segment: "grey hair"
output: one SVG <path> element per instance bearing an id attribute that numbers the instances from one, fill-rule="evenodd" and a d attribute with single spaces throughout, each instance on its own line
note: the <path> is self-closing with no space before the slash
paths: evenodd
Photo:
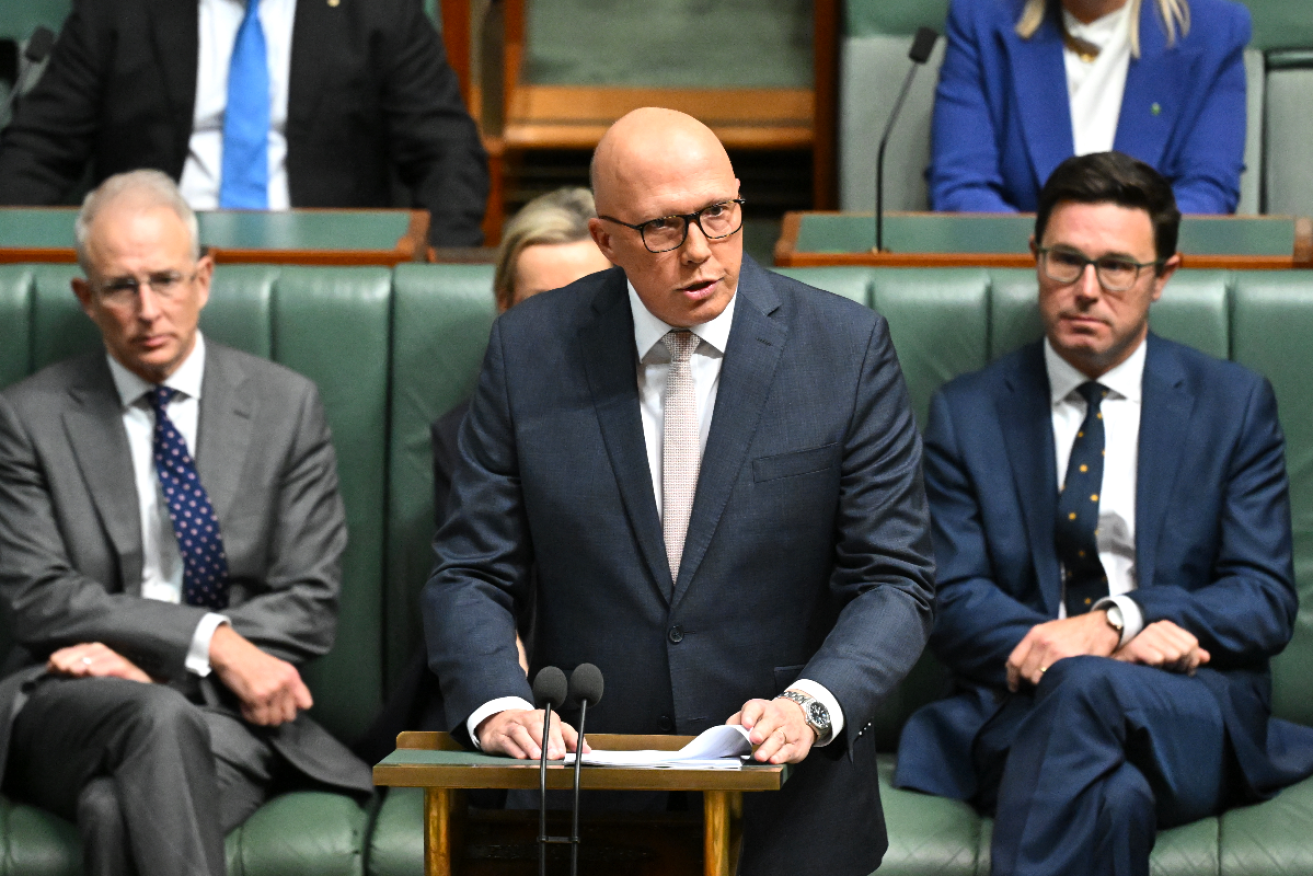
<path id="1" fill-rule="evenodd" d="M 77 260 L 83 272 L 89 276 L 91 267 L 88 248 L 92 224 L 99 213 L 110 204 L 123 197 L 132 197 L 139 208 L 167 207 L 172 210 L 185 225 L 189 233 L 191 254 L 193 261 L 200 259 L 199 227 L 195 213 L 184 199 L 174 181 L 165 173 L 152 169 L 140 169 L 109 177 L 85 197 L 75 222 L 75 240 Z"/>
<path id="2" fill-rule="evenodd" d="M 538 197 L 528 202 L 507 224 L 497 253 L 494 280 L 494 291 L 498 305 L 503 310 L 509 309 L 515 298 L 514 284 L 516 263 L 525 248 L 535 245 L 553 245 L 573 243 L 590 238 L 588 220 L 597 216 L 594 195 L 585 187 L 564 187 Z"/>
<path id="3" fill-rule="evenodd" d="M 1169 46 L 1174 45 L 1179 31 L 1181 37 L 1187 36 L 1190 29 L 1190 15 L 1188 0 L 1150 0 L 1156 3 L 1159 19 L 1164 28 Z M 1030 39 L 1040 27 L 1050 6 L 1059 7 L 1060 3 L 1049 0 L 1027 0 L 1015 30 L 1024 39 Z M 1140 10 L 1143 0 L 1127 0 L 1131 7 L 1130 37 L 1132 57 L 1138 58 L 1140 54 L 1139 28 Z"/>

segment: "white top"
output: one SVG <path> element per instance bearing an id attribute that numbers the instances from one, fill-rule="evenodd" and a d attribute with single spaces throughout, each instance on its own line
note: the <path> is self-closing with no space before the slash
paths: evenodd
<path id="1" fill-rule="evenodd" d="M 194 210 L 218 210 L 223 148 L 223 122 L 227 99 L 228 77 L 234 43 L 246 8 L 245 0 L 199 0 L 198 43 L 199 48 L 193 128 L 180 185 L 183 196 Z M 286 131 L 292 36 L 297 0 L 260 0 L 259 17 L 265 35 L 271 90 L 271 126 L 268 151 L 269 163 L 268 203 L 271 210 L 287 210 L 290 204 L 286 165 L 287 148 Z"/>
<path id="2" fill-rule="evenodd" d="M 1100 406 L 1105 432 L 1105 452 L 1103 478 L 1099 496 L 1099 523 L 1097 533 L 1099 557 L 1108 579 L 1110 597 L 1095 604 L 1095 609 L 1116 605 L 1123 621 L 1122 645 L 1135 636 L 1143 627 L 1143 615 L 1136 603 L 1123 595 L 1137 589 L 1135 543 L 1138 440 L 1142 405 L 1142 381 L 1147 347 L 1143 341 L 1128 359 L 1097 379 L 1109 391 Z M 1044 353 L 1050 388 L 1057 483 L 1062 485 L 1075 438 L 1088 407 L 1076 388 L 1090 379 L 1060 357 L 1046 339 Z M 1059 618 L 1066 616 L 1065 601 L 1059 605 Z"/>
<path id="3" fill-rule="evenodd" d="M 122 419 L 130 450 L 140 511 L 143 559 L 141 593 L 143 597 L 177 604 L 182 601 L 184 566 L 153 461 L 153 449 L 155 418 L 147 394 L 154 387 L 107 354 L 111 374 L 123 407 Z M 163 384 L 177 391 L 168 405 L 168 414 L 195 459 L 199 408 L 205 361 L 205 344 L 198 330 L 194 348 L 185 361 Z M 188 670 L 202 677 L 210 674 L 209 645 L 215 629 L 228 619 L 216 613 L 208 613 L 197 626 L 185 662 Z"/>
<path id="4" fill-rule="evenodd" d="M 1077 53 L 1064 46 L 1064 62 L 1067 79 L 1073 132 L 1074 155 L 1111 151 L 1115 140 L 1131 53 L 1130 33 L 1132 8 L 1138 9 L 1139 3 L 1128 0 L 1121 8 L 1088 24 L 1083 24 L 1063 8 L 1062 13 L 1068 33 L 1101 48 L 1099 54 L 1090 62 L 1083 61 Z"/>
<path id="5" fill-rule="evenodd" d="M 662 512 L 663 482 L 662 476 L 663 397 L 670 365 L 669 352 L 661 341 L 667 333 L 678 329 L 665 323 L 646 309 L 631 283 L 627 285 L 639 360 L 637 379 L 640 409 L 654 496 L 658 515 Z M 719 376 L 732 324 L 737 298 L 735 293 L 720 315 L 708 322 L 688 329 L 701 339 L 690 361 L 699 423 L 699 451 L 704 453 L 717 397 Z M 827 743 L 839 737 L 844 725 L 843 712 L 836 698 L 822 684 L 806 679 L 798 679 L 788 687 L 811 696 L 826 706 L 831 718 L 831 734 Z M 480 745 L 474 730 L 487 717 L 508 709 L 533 709 L 532 704 L 518 697 L 507 697 L 490 701 L 472 713 L 467 722 L 468 732 L 475 745 Z"/>

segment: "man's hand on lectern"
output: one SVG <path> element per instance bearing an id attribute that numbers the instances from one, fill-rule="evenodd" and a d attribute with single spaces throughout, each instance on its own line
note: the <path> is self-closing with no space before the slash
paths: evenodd
<path id="1" fill-rule="evenodd" d="M 815 731 L 807 724 L 801 705 L 789 699 L 766 700 L 755 699 L 747 702 L 740 711 L 729 718 L 725 723 L 741 725 L 750 731 L 749 740 L 755 747 L 754 758 L 760 762 L 778 763 L 800 763 L 805 759 L 816 739 Z"/>
<path id="2" fill-rule="evenodd" d="M 476 731 L 481 749 L 486 753 L 507 755 L 519 759 L 539 759 L 541 755 L 544 711 L 540 710 L 509 709 L 490 716 L 478 725 Z M 578 732 L 570 725 L 559 720 L 558 715 L 553 712 L 549 738 L 547 744 L 547 755 L 550 760 L 561 760 L 567 752 L 575 752 L 578 742 Z M 584 748 L 585 753 L 591 750 L 585 741 Z"/>

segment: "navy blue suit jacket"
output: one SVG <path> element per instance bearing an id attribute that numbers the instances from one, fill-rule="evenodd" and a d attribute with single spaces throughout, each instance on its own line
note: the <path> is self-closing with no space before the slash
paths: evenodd
<path id="1" fill-rule="evenodd" d="M 605 732 L 694 734 L 723 722 L 752 697 L 772 698 L 800 676 L 822 683 L 837 697 L 846 718 L 842 737 L 808 757 L 778 794 L 750 795 L 744 872 L 870 873 L 885 849 L 872 735 L 863 732 L 880 702 L 916 661 L 932 623 L 933 565 L 920 468 L 921 446 L 885 320 L 863 306 L 764 271 L 746 257 L 678 580 L 671 581 L 647 459 L 637 391 L 637 354 L 624 273 L 616 268 L 531 299 L 498 318 L 460 441 L 461 462 L 453 481 L 450 517 L 436 538 L 437 567 L 422 596 L 431 667 L 441 681 L 449 719 L 458 734 L 474 709 L 498 696 L 532 697 L 514 649 L 516 607 L 526 601 L 530 564 L 538 564 L 537 624 L 531 668 L 595 663 L 606 677 L 606 696 L 588 715 L 588 729 Z"/>
<path id="2" fill-rule="evenodd" d="M 1075 151 L 1060 28 L 1051 12 L 1031 39 L 1022 39 L 1014 30 L 1025 0 L 953 0 L 947 24 L 947 48 L 937 88 L 932 127 L 932 161 L 927 175 L 933 210 L 992 212 L 1035 211 L 1041 187 L 1055 168 Z M 1190 0 L 1191 32 L 1169 47 L 1153 2 L 1144 2 L 1139 19 L 1141 57 L 1130 62 L 1113 148 L 1152 165 L 1170 181 L 1182 213 L 1232 213 L 1238 201 L 1246 127 L 1246 84 L 1242 53 L 1250 37 L 1250 16 L 1244 7 L 1228 0 Z"/>
<path id="3" fill-rule="evenodd" d="M 1293 580 L 1291 525 L 1283 439 L 1269 382 L 1250 371 L 1150 334 L 1144 374 L 1136 492 L 1136 565 L 1139 587 L 1129 595 L 1143 611 L 1145 624 L 1167 619 L 1194 634 L 1212 659 L 1198 674 L 1217 697 L 1250 799 L 1262 797 L 1313 769 L 1309 730 L 1270 719 L 1269 658 L 1282 650 L 1292 634 L 1297 598 Z M 1056 618 L 1061 597 L 1060 566 L 1053 541 L 1057 496 L 1049 386 L 1040 343 L 1034 343 L 977 372 L 948 382 L 934 397 L 926 433 L 926 475 L 939 568 L 938 616 L 931 647 L 954 673 L 958 693 L 918 711 L 904 728 L 897 784 L 966 799 L 975 795 L 976 779 L 971 760 L 971 742 L 1005 697 L 1005 659 L 1033 625 Z"/>

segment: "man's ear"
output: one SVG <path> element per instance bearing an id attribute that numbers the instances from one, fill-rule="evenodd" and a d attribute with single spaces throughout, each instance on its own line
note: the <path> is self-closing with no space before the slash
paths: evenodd
<path id="1" fill-rule="evenodd" d="M 196 281 L 200 298 L 200 306 L 202 310 L 208 302 L 214 265 L 212 257 L 204 254 L 197 262 L 197 276 Z"/>
<path id="2" fill-rule="evenodd" d="M 593 240 L 606 258 L 614 264 L 616 263 L 611 234 L 601 219 L 591 218 L 588 223 L 589 232 Z"/>
<path id="3" fill-rule="evenodd" d="M 71 287 L 78 300 L 83 311 L 90 317 L 92 316 L 92 303 L 94 292 L 89 283 L 85 278 L 75 278 L 71 280 Z"/>
<path id="4" fill-rule="evenodd" d="M 1155 277 L 1152 297 L 1152 301 L 1159 300 L 1168 281 L 1181 264 L 1181 258 L 1178 252 L 1166 261 L 1160 273 Z"/>
<path id="5" fill-rule="evenodd" d="M 1039 248 L 1036 240 L 1033 234 L 1028 239 L 1029 249 L 1032 255 L 1037 261 L 1039 255 L 1038 250 Z"/>

